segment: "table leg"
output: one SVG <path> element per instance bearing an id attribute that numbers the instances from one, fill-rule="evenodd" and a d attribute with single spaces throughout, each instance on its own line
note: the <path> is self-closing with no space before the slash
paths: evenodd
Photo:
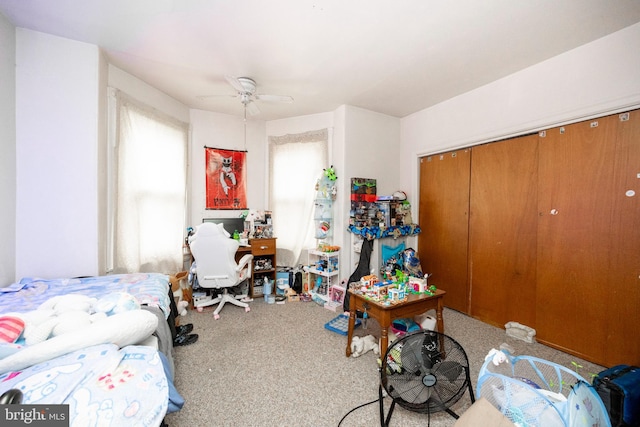
<path id="1" fill-rule="evenodd" d="M 437 323 L 436 324 L 437 330 L 440 334 L 444 334 L 444 330 L 443 309 L 443 303 L 442 298 L 438 298 L 436 312 L 436 319 Z"/>
<path id="2" fill-rule="evenodd" d="M 437 330 L 440 334 L 440 338 L 439 342 L 440 348 L 442 352 L 442 357 L 445 358 L 446 356 L 445 352 L 444 333 L 443 307 L 443 303 L 442 298 L 438 298 L 436 312 L 436 326 Z"/>
<path id="3" fill-rule="evenodd" d="M 381 329 L 380 348 L 380 358 L 383 359 L 386 354 L 386 353 L 388 346 L 388 329 L 389 325 L 381 325 Z"/>
<path id="4" fill-rule="evenodd" d="M 346 357 L 350 357 L 351 355 L 351 344 L 353 335 L 354 327 L 355 329 L 356 312 L 355 307 L 350 307 L 350 310 L 348 326 L 347 342 L 346 351 Z"/>

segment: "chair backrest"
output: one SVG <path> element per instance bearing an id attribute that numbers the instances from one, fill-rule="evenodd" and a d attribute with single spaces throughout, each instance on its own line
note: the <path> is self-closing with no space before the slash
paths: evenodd
<path id="1" fill-rule="evenodd" d="M 221 224 L 216 224 L 207 222 L 199 225 L 196 229 L 195 234 L 191 237 L 190 246 L 191 251 L 196 263 L 196 273 L 199 285 L 205 288 L 217 288 L 234 286 L 238 284 L 240 280 L 240 275 L 237 270 L 238 265 L 235 260 L 235 254 L 240 244 L 235 240 L 230 238 Z"/>

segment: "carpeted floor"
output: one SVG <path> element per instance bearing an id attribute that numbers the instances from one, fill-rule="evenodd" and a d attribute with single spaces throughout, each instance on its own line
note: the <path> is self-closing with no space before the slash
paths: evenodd
<path id="1" fill-rule="evenodd" d="M 220 319 L 215 321 L 212 316 L 213 307 L 202 312 L 192 311 L 180 319 L 181 324 L 194 323 L 194 332 L 200 335 L 198 342 L 192 345 L 174 348 L 176 371 L 175 385 L 186 401 L 181 411 L 167 415 L 165 421 L 171 427 L 196 426 L 371 426 L 380 425 L 378 398 L 379 373 L 377 367 L 377 356 L 370 352 L 358 358 L 345 358 L 346 337 L 325 329 L 324 324 L 338 315 L 312 302 L 267 304 L 260 298 L 250 303 L 251 311 L 247 313 L 241 308 L 229 305 L 223 308 Z M 476 385 L 478 373 L 488 352 L 504 343 L 509 344 L 517 354 L 533 355 L 571 368 L 574 361 L 582 365 L 580 373 L 587 379 L 604 368 L 536 343 L 530 344 L 506 336 L 504 330 L 485 324 L 453 310 L 444 309 L 445 333 L 462 345 L 469 359 L 473 389 Z M 408 427 L 429 425 L 436 427 L 452 426 L 456 420 L 445 412 L 427 415 L 396 407 L 390 425 Z M 452 408 L 459 415 L 472 404 L 466 392 Z M 356 335 L 379 335 L 379 326 L 370 320 L 367 329 L 357 328 Z M 376 402 L 349 413 L 352 409 L 372 401 Z M 385 410 L 389 407 L 390 399 L 385 397 Z"/>

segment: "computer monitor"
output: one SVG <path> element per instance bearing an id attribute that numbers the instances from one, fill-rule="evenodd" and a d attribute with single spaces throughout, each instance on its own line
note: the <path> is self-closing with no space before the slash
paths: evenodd
<path id="1" fill-rule="evenodd" d="M 224 228 L 229 234 L 232 238 L 235 230 L 236 231 L 241 234 L 244 230 L 244 224 L 245 220 L 241 217 L 236 217 L 234 218 L 204 218 L 202 222 L 211 222 L 217 224 L 222 224 Z"/>

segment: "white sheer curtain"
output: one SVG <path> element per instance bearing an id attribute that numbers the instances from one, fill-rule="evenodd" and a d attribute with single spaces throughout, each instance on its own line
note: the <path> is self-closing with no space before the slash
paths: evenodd
<path id="1" fill-rule="evenodd" d="M 315 186 L 323 171 L 328 166 L 328 129 L 322 129 L 303 133 L 269 137 L 270 173 L 270 205 L 273 215 L 274 234 L 278 239 L 278 265 L 294 267 L 297 263 L 302 249 L 315 246 L 315 239 L 313 215 L 314 208 Z"/>
<path id="2" fill-rule="evenodd" d="M 115 162 L 116 166 L 114 240 L 114 272 L 154 272 L 173 274 L 182 270 L 183 262 L 182 251 L 186 206 L 186 155 L 188 136 L 188 125 L 136 104 L 119 93 L 117 98 L 118 126 Z"/>

